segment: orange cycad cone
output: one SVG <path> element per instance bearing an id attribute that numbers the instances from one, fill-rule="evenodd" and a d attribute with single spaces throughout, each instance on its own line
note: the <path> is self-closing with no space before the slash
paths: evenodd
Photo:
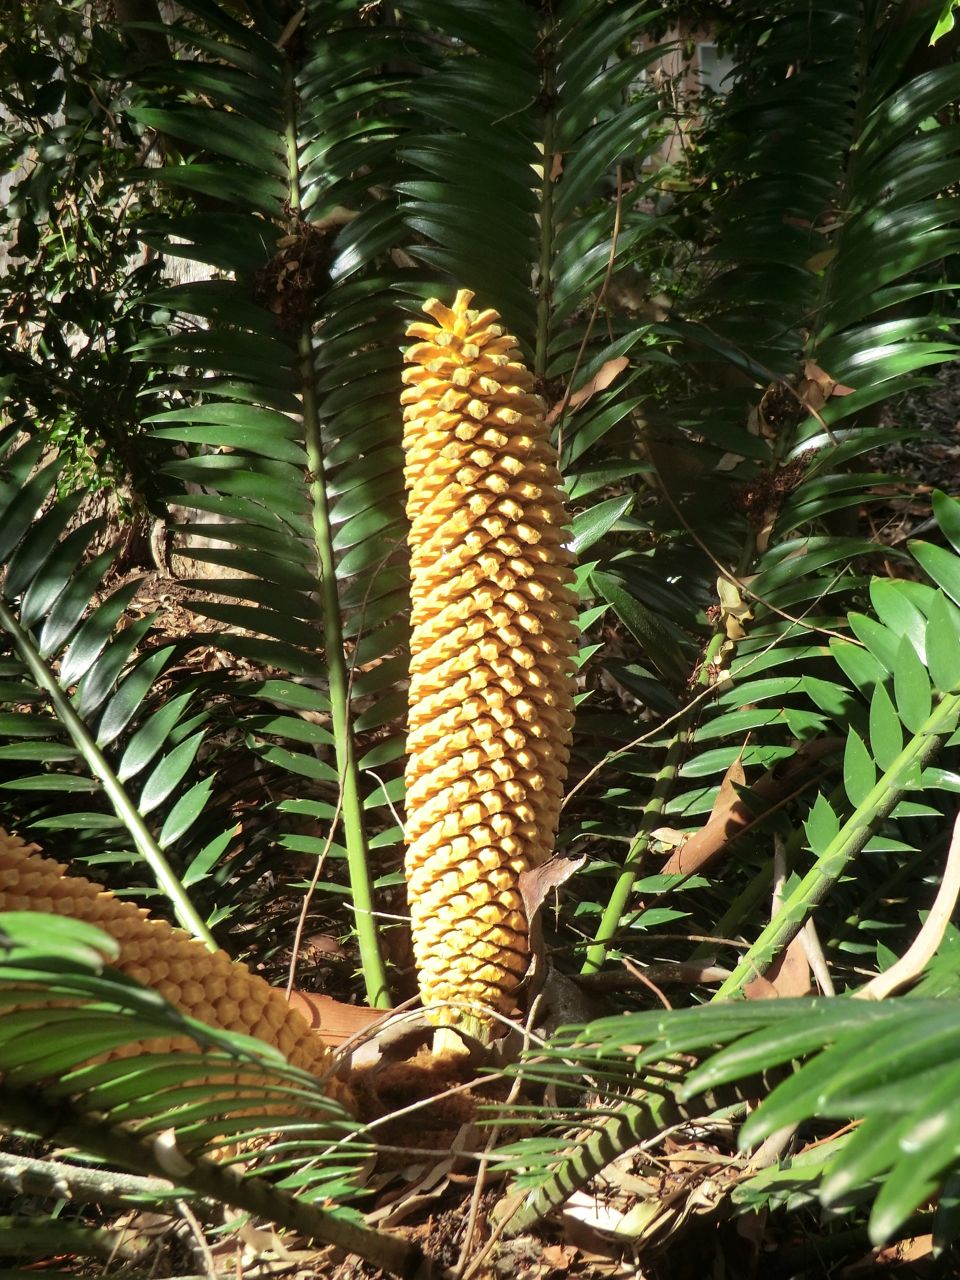
<path id="1" fill-rule="evenodd" d="M 144 910 L 118 899 L 85 878 L 64 874 L 64 866 L 40 855 L 37 848 L 0 829 L 0 912 L 17 911 L 50 912 L 90 923 L 112 937 L 119 944 L 119 955 L 113 967 L 155 990 L 184 1013 L 211 1026 L 252 1036 L 280 1049 L 292 1065 L 320 1076 L 329 1073 L 333 1059 L 321 1040 L 278 991 L 222 951 L 211 952 L 198 940 L 162 921 L 150 919 Z M 197 1048 L 188 1038 L 158 1039 L 112 1052 L 111 1057 L 124 1057 L 147 1048 L 157 1052 Z M 340 1087 L 332 1083 L 330 1091 L 335 1096 Z"/>
<path id="2" fill-rule="evenodd" d="M 472 292 L 463 290 L 450 309 L 434 299 L 423 306 L 434 321 L 410 324 L 403 395 L 412 595 L 412 640 L 406 804 L 406 870 L 415 955 L 423 1002 L 435 1022 L 485 1032 L 493 1021 L 491 1010 L 510 1016 L 530 960 L 527 917 L 518 883 L 522 872 L 543 863 L 552 853 L 569 753 L 572 723 L 575 596 L 560 478 L 532 375 L 523 365 L 515 338 L 503 332 L 497 312 L 471 310 Z"/>

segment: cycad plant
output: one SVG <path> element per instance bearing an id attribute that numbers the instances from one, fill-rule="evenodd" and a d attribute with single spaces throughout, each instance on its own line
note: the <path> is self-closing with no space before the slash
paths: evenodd
<path id="1" fill-rule="evenodd" d="M 636 963 L 722 969 L 724 1000 L 766 974 L 769 995 L 795 937 L 820 946 L 826 982 L 843 990 L 905 950 L 943 861 L 917 852 L 943 845 L 960 695 L 956 501 L 937 496 L 930 542 L 882 549 L 857 518 L 898 483 L 870 455 L 905 437 L 896 408 L 953 355 L 951 259 L 957 254 L 958 68 L 925 52 L 938 7 L 787 0 L 737 6 L 726 27 L 737 70 L 728 97 L 704 110 L 683 162 L 664 162 L 673 124 L 663 76 L 671 13 L 644 4 L 419 1 L 390 5 L 185 2 L 165 22 L 147 6 L 109 35 L 42 22 L 17 47 L 48 44 L 88 78 L 84 129 L 114 130 L 127 148 L 106 188 L 151 265 L 104 286 L 111 317 L 123 292 L 123 380 L 143 412 L 121 414 L 141 500 L 169 523 L 193 623 L 170 633 L 104 544 L 35 388 L 50 342 L 9 307 L 3 325 L 31 362 L 8 358 L 0 521 L 3 728 L 0 821 L 128 894 L 151 897 L 195 935 L 278 970 L 314 918 L 350 941 L 366 1003 L 383 1008 L 421 988 L 437 1019 L 486 1036 L 497 1019 L 589 1020 L 601 989 L 633 1008 Z M 796 1011 L 755 1005 L 591 1024 L 520 1067 L 524 1080 L 589 1071 L 609 1119 L 584 1146 L 582 1097 L 557 1126 L 502 1153 L 530 1194 L 505 1231 L 528 1226 L 624 1149 L 675 1121 L 711 1068 L 686 1082 L 671 1059 L 756 1033 L 749 1071 L 861 1035 L 873 1014 L 839 996 L 813 1036 L 778 1040 L 770 1028 Z M 337 1163 L 344 1145 L 298 1147 L 285 1121 L 273 1152 L 286 1200 L 348 1196 L 346 1185 L 299 1173 Z M 510 540 L 522 524 L 538 554 L 510 550 L 459 583 L 451 545 L 487 512 L 485 484 Z M 462 422 L 497 409 L 502 392 L 523 428 L 451 480 Z M 874 1221 L 878 1235 L 895 1230 L 953 1167 L 944 1144 Z M 34 113 L 10 90 L 6 109 L 31 122 L 14 140 L 55 169 L 58 101 Z M 826 1110 L 811 1093 L 775 1119 L 878 1114 L 853 1090 Z M 901 1167 L 888 1140 L 844 1186 Z M 138 1082 L 143 1111 L 181 1120 L 163 1089 Z M 437 510 L 463 492 L 469 516 L 438 540 Z M 482 334 L 453 377 L 442 356 L 473 327 Z M 404 330 L 414 337 L 405 439 L 401 406 Z M 579 871 L 543 865 L 556 847 L 587 858 Z M 502 638 L 471 658 L 450 652 L 500 628 Z M 896 1141 L 915 1142 L 920 1122 L 907 1112 Z M 480 734 L 481 685 L 497 727 Z M 52 1098 L 53 1066 L 30 1084 Z M 803 1071 L 830 1072 L 836 1046 Z M 476 377 L 477 413 L 459 402 Z M 424 299 L 444 338 L 421 319 Z"/>

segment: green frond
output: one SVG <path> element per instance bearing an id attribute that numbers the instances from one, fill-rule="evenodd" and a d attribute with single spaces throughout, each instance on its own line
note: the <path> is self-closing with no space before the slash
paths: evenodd
<path id="1" fill-rule="evenodd" d="M 324 1081 L 289 1066 L 279 1052 L 249 1037 L 214 1029 L 182 1014 L 153 992 L 105 967 L 114 951 L 114 941 L 92 926 L 60 916 L 12 912 L 1 917 L 0 1004 L 6 1009 L 0 1021 L 0 1117 L 17 1132 L 47 1137 L 58 1134 L 91 1156 L 174 1181 L 169 1188 L 179 1197 L 209 1195 L 326 1243 L 336 1243 L 397 1271 L 413 1258 L 407 1247 L 364 1227 L 344 1200 L 356 1192 L 367 1149 L 352 1118 L 326 1094 Z M 183 1035 L 195 1042 L 198 1051 L 108 1056 L 149 1039 Z M 38 991 L 57 1002 L 53 1008 L 24 1006 Z"/>
<path id="2" fill-rule="evenodd" d="M 529 1190 L 528 1200 L 507 1229 L 519 1232 L 601 1171 L 616 1155 L 682 1117 L 675 1104 L 711 1085 L 741 1078 L 790 1060 L 821 1045 L 819 1025 L 808 1016 L 797 1020 L 795 1036 L 774 1040 L 757 1033 L 765 1055 L 745 1061 L 733 1051 L 719 1061 L 739 1064 L 725 1076 L 706 1068 L 663 1097 L 662 1082 L 639 1077 L 642 1069 L 721 1043 L 791 1014 L 799 1006 L 786 1000 L 721 1003 L 743 993 L 744 984 L 763 974 L 864 852 L 913 852 L 895 833 L 897 816 L 941 816 L 938 807 L 900 808 L 905 799 L 954 786 L 933 763 L 939 750 L 955 741 L 960 719 L 960 560 L 956 551 L 920 544 L 920 555 L 936 565 L 945 590 L 906 580 L 876 579 L 871 593 L 876 614 L 849 618 L 857 640 L 831 639 L 831 653 L 854 688 L 806 676 L 762 679 L 735 688 L 718 700 L 717 736 L 735 735 L 783 722 L 792 735 L 821 733 L 825 724 L 782 708 L 781 698 L 805 688 L 838 722 L 845 736 L 840 797 L 832 800 L 817 792 L 801 833 L 787 847 L 794 860 L 804 846 L 813 856 L 812 866 L 789 885 L 773 917 L 716 992 L 712 1009 L 622 1016 L 594 1022 L 571 1038 L 562 1036 L 537 1056 L 536 1078 L 567 1086 L 585 1074 L 604 1079 L 612 1047 L 610 1085 L 631 1083 L 630 1097 L 614 1103 L 612 1113 L 586 1145 L 568 1136 L 567 1146 L 526 1148 L 522 1140 L 507 1151 L 509 1162 L 524 1169 L 520 1185 Z M 935 1144 L 935 1154 L 908 1167 L 899 1197 L 888 1190 L 878 1200 L 871 1225 L 876 1238 L 886 1239 L 940 1183 L 929 1180 L 953 1167 L 953 1156 Z M 746 766 L 791 758 L 794 747 L 702 749 L 680 773 L 702 779 L 739 761 Z M 843 999 L 803 1004 L 821 1011 L 829 1026 L 860 1026 L 857 1020 L 884 1017 L 887 1010 Z M 766 1135 L 784 1125 L 817 1113 L 822 1101 L 814 1088 L 796 1115 L 777 1110 L 766 1129 L 751 1121 L 747 1138 Z M 953 543 L 960 543 L 960 502 L 938 494 L 936 515 Z M 701 797 L 688 791 L 686 807 L 676 795 L 665 809 L 685 815 L 708 811 L 715 798 L 716 788 Z M 889 1139 L 880 1163 L 842 1186 L 858 1185 L 899 1158 Z M 729 704 L 749 696 L 752 704 L 776 696 L 773 710 L 728 711 Z M 603 943 L 610 935 L 602 927 L 585 969 L 592 973 L 603 959 Z M 636 880 L 637 847 L 632 847 L 622 873 L 630 890 Z M 801 1087 L 803 1071 L 774 1092 L 767 1105 Z M 834 1079 L 843 1054 L 822 1063 L 823 1079 Z M 644 1045 L 627 1066 L 617 1061 L 627 1044 Z M 946 1090 L 934 1094 L 940 1109 L 949 1095 Z M 859 1114 L 859 1098 L 841 1114 Z M 709 742 L 712 735 L 701 730 L 693 738 Z M 859 1137 L 851 1143 L 855 1157 L 861 1148 Z M 655 803 L 649 809 L 655 820 L 661 808 Z"/>
<path id="3" fill-rule="evenodd" d="M 107 594 L 102 583 L 113 563 L 114 553 L 90 554 L 90 544 L 101 528 L 92 521 L 65 533 L 79 506 L 73 495 L 60 502 L 54 491 L 58 468 L 51 464 L 18 489 L 15 481 L 46 442 L 40 436 L 4 458 L 0 516 L 8 514 L 0 562 L 5 571 L 0 592 L 0 626 L 5 636 L 3 663 L 5 689 L 1 759 L 20 766 L 26 775 L 4 780 L 2 805 L 8 825 L 36 834 L 69 831 L 74 837 L 73 854 L 97 860 L 112 850 L 120 857 L 130 840 L 187 930 L 209 941 L 209 933 L 162 848 L 177 844 L 173 857 L 191 859 L 191 830 L 202 809 L 210 778 L 197 782 L 185 797 L 172 797 L 192 772 L 205 733 L 202 718 L 187 728 L 174 713 L 154 736 L 153 750 L 131 768 L 128 752 L 105 754 L 134 723 L 145 718 L 156 686 L 176 656 L 177 646 L 149 646 L 152 613 L 121 627 L 139 584 L 133 581 Z M 143 818 L 158 809 L 162 815 L 160 840 Z M 137 777 L 136 790 L 125 785 Z"/>

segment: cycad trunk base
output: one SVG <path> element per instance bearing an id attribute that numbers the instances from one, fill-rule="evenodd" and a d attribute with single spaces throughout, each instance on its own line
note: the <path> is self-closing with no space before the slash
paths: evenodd
<path id="1" fill-rule="evenodd" d="M 575 596 L 560 479 L 533 377 L 522 363 L 516 340 L 502 330 L 497 312 L 471 310 L 472 292 L 460 291 L 451 309 L 432 299 L 423 306 L 436 323 L 411 323 L 403 393 L 412 593 L 412 623 L 407 782 L 406 868 L 414 950 L 423 1002 L 433 1022 L 488 1036 L 497 1014 L 511 1016 L 530 960 L 529 926 L 519 882 L 523 872 L 544 863 L 553 850 L 572 733 Z"/>

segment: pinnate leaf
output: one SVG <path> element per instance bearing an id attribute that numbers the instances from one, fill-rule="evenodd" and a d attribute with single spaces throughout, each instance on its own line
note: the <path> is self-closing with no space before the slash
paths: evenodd
<path id="1" fill-rule="evenodd" d="M 862 804 L 876 784 L 877 772 L 873 759 L 863 741 L 855 731 L 851 730 L 848 735 L 845 749 L 843 766 L 844 784 L 848 797 L 855 806 Z"/>
<path id="2" fill-rule="evenodd" d="M 930 673 L 936 689 L 947 692 L 960 688 L 960 612 L 939 592 L 929 611 L 926 640 L 926 650 Z"/>
<path id="3" fill-rule="evenodd" d="M 838 816 L 822 793 L 818 793 L 816 800 L 804 824 L 810 849 L 817 856 L 822 855 L 839 833 L 840 825 Z"/>
<path id="4" fill-rule="evenodd" d="M 950 551 L 936 545 L 919 541 L 910 542 L 910 549 L 915 558 L 924 570 L 947 594 L 956 604 L 960 604 L 960 557 Z"/>
<path id="5" fill-rule="evenodd" d="M 932 706 L 932 694 L 928 674 L 908 636 L 902 636 L 898 649 L 894 669 L 894 687 L 897 709 L 904 724 L 911 733 L 919 733 L 930 714 Z"/>
<path id="6" fill-rule="evenodd" d="M 903 736 L 900 719 L 884 685 L 879 684 L 875 687 L 870 706 L 870 745 L 877 763 L 882 770 L 889 769 L 903 747 Z"/>

